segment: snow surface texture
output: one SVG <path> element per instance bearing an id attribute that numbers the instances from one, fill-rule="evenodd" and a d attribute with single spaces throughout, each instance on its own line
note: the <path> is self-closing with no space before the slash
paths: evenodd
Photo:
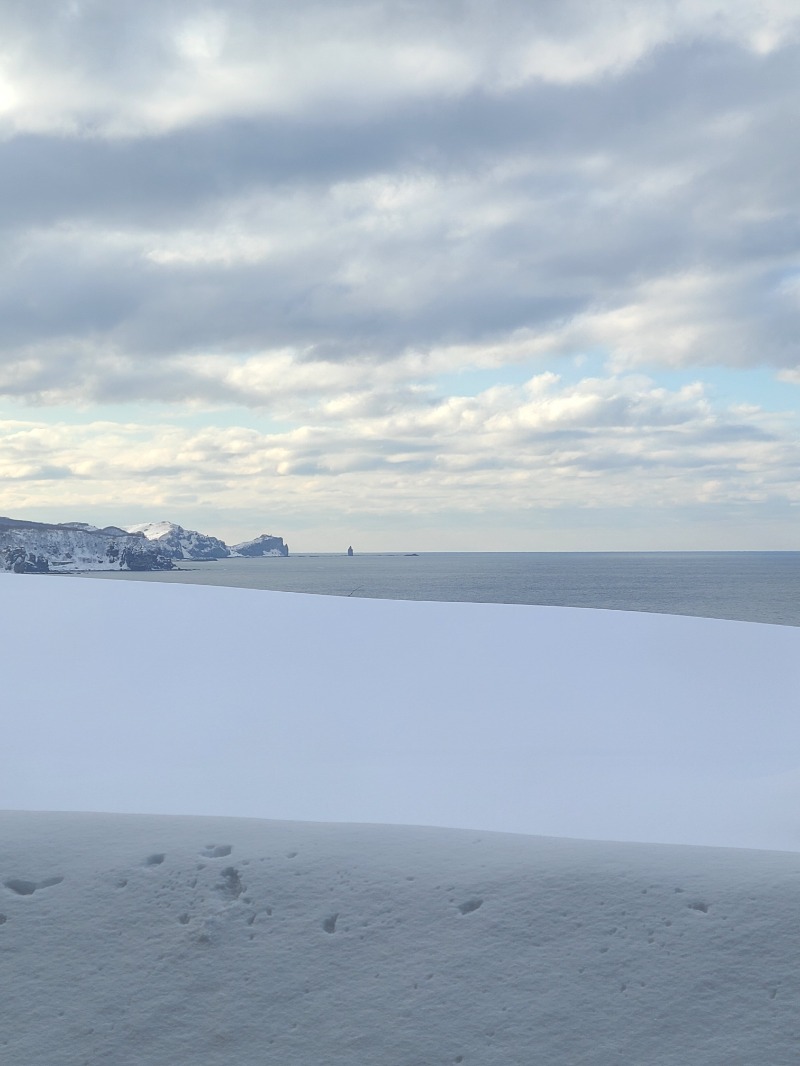
<path id="1" fill-rule="evenodd" d="M 242 820 L 13 813 L 0 816 L 0 1050 L 3 1062 L 58 1066 L 173 1066 L 177 1063 L 357 1066 L 479 1066 L 579 1066 L 796 1066 L 799 1044 L 800 854 L 568 841 L 448 830 L 299 824 Z"/>
<path id="2" fill-rule="evenodd" d="M 694 618 L 512 605 L 367 600 L 185 585 L 96 582 L 74 578 L 1 574 L 0 579 L 0 675 L 3 685 L 3 734 L 0 749 L 0 809 L 227 815 L 322 821 L 434 825 L 596 839 L 800 850 L 800 714 L 800 628 Z"/>

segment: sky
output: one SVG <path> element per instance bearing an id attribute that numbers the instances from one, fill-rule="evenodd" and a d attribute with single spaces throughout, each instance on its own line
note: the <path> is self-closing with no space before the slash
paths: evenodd
<path id="1" fill-rule="evenodd" d="M 125 524 L 166 519 L 234 541 L 271 531 L 303 550 L 612 550 L 797 548 L 800 354 L 800 144 L 796 135 L 800 61 L 800 10 L 794 0 L 654 0 L 646 5 L 605 0 L 454 0 L 254 2 L 4 0 L 0 16 L 0 514 L 44 520 Z"/>

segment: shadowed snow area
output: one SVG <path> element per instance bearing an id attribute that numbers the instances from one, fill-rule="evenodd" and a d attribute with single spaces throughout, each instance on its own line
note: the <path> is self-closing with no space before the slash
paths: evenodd
<path id="1" fill-rule="evenodd" d="M 0 749 L 0 808 L 259 817 L 318 821 L 420 824 L 583 838 L 800 850 L 800 714 L 800 628 L 695 618 L 519 605 L 386 601 L 154 583 L 96 582 L 70 577 L 0 575 L 0 676 L 3 692 L 3 734 Z"/>
<path id="2" fill-rule="evenodd" d="M 2 992 L 2 1061 L 67 1066 L 100 1062 L 121 1066 L 243 1063 L 437 1066 L 455 1063 L 507 1066 L 512 1062 L 727 1066 L 733 1063 L 793 1066 L 797 1062 L 800 854 L 574 841 L 453 830 L 218 819 L 15 812 L 0 815 L 0 972 Z"/>

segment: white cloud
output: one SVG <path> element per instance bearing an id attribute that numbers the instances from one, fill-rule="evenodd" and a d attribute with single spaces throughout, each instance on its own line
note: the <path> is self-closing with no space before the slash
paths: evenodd
<path id="1" fill-rule="evenodd" d="M 518 387 L 495 387 L 477 396 L 408 403 L 376 412 L 348 397 L 320 406 L 313 421 L 278 434 L 239 427 L 190 429 L 172 425 L 3 423 L 0 472 L 7 485 L 6 507 L 20 513 L 41 508 L 49 498 L 54 469 L 58 471 L 61 508 L 75 513 L 112 505 L 149 513 L 208 507 L 212 500 L 221 513 L 249 510 L 243 499 L 252 500 L 251 526 L 267 500 L 272 513 L 382 514 L 389 523 L 393 515 L 479 514 L 562 509 L 601 510 L 609 506 L 660 510 L 709 504 L 724 506 L 771 500 L 800 505 L 800 494 L 794 474 L 800 455 L 792 425 L 758 410 L 714 412 L 700 383 L 670 392 L 641 377 L 586 379 L 575 385 L 563 385 L 554 374 L 543 374 Z"/>
<path id="2" fill-rule="evenodd" d="M 436 513 L 534 512 L 538 508 L 726 506 L 734 501 L 795 503 L 793 429 L 752 403 L 727 408 L 699 386 L 663 388 L 658 376 L 692 366 L 701 382 L 713 368 L 774 368 L 789 388 L 800 366 L 795 111 L 800 15 L 788 1 L 659 0 L 652 4 L 447 0 L 443 3 L 201 3 L 45 3 L 36 9 L 7 5 L 0 16 L 0 393 L 16 402 L 79 409 L 75 426 L 19 428 L 1 459 L 18 510 L 57 497 L 71 508 L 131 493 L 140 501 L 190 501 L 236 510 L 254 489 L 302 512 L 363 509 L 365 513 Z M 480 370 L 479 396 L 448 396 L 448 375 Z M 136 430 L 139 404 L 170 404 L 162 426 Z M 93 422 L 94 413 L 112 403 L 131 413 L 119 427 Z M 268 416 L 285 429 L 268 435 L 252 427 Z M 597 376 L 569 383 L 581 359 Z M 200 411 L 207 428 L 188 430 L 185 418 Z M 523 369 L 541 371 L 524 386 L 514 385 Z"/>

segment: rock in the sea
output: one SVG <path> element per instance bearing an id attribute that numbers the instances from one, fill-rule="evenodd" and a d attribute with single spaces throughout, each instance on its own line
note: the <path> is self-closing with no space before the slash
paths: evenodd
<path id="1" fill-rule="evenodd" d="M 277 537 L 270 534 L 263 534 L 254 539 L 234 545 L 231 550 L 233 555 L 245 557 L 280 556 L 289 557 L 289 547 L 284 542 L 282 537 Z"/>

